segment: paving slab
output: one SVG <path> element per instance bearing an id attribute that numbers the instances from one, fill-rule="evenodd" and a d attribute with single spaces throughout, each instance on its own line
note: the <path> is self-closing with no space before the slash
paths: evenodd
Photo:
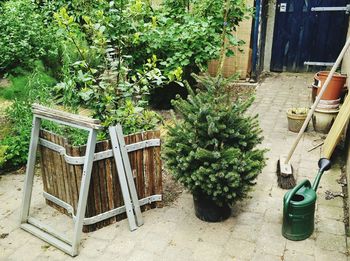
<path id="1" fill-rule="evenodd" d="M 192 195 L 184 191 L 172 205 L 163 208 L 149 210 L 143 213 L 145 224 L 133 233 L 128 230 L 128 222 L 124 220 L 90 233 L 84 233 L 79 255 L 74 259 L 35 237 L 20 229 L 18 220 L 24 175 L 2 175 L 0 181 L 0 234 L 9 234 L 0 240 L 0 260 L 143 260 L 187 260 L 240 260 L 276 261 L 313 260 L 317 261 L 328 260 L 347 260 L 347 250 L 343 220 L 343 198 L 337 197 L 332 200 L 325 200 L 326 191 L 341 192 L 342 188 L 337 181 L 341 174 L 340 165 L 336 164 L 322 179 L 318 193 L 319 199 L 316 212 L 316 230 L 309 239 L 296 242 L 285 239 L 281 234 L 283 198 L 286 191 L 277 187 L 276 166 L 279 156 L 287 153 L 297 134 L 289 132 L 287 128 L 286 110 L 290 107 L 308 107 L 310 102 L 310 89 L 306 88 L 312 83 L 313 74 L 273 74 L 257 88 L 256 99 L 248 113 L 258 113 L 265 138 L 261 147 L 270 149 L 266 155 L 269 159 L 255 186 L 247 199 L 237 203 L 233 208 L 232 218 L 220 223 L 208 223 L 198 220 L 194 214 Z M 320 149 L 308 150 L 317 144 L 325 136 L 314 132 L 311 124 L 292 157 L 295 179 L 300 180 L 305 178 L 313 179 L 317 172 L 317 162 L 320 155 Z M 68 230 L 71 221 L 66 217 L 46 206 L 42 199 L 42 179 L 35 175 L 33 199 L 34 213 L 63 230 Z"/>

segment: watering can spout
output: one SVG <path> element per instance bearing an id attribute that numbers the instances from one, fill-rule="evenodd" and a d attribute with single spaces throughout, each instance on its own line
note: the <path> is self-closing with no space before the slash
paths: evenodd
<path id="1" fill-rule="evenodd" d="M 324 172 L 325 171 L 329 170 L 331 167 L 331 161 L 329 159 L 325 158 L 322 158 L 318 161 L 319 171 L 314 182 L 312 186 L 312 189 L 316 192 L 317 189 L 321 178 Z"/>

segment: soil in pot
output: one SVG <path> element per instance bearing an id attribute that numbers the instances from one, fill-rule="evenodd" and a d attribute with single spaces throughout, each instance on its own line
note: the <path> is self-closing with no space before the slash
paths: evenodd
<path id="1" fill-rule="evenodd" d="M 200 219 L 207 222 L 220 222 L 225 220 L 229 218 L 231 214 L 231 209 L 229 205 L 225 204 L 221 206 L 218 205 L 211 199 L 206 195 L 202 193 L 194 193 L 193 196 L 195 212 L 195 215 Z"/>

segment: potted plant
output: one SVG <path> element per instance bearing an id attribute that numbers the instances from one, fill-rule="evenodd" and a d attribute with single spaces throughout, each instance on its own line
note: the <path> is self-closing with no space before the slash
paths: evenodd
<path id="1" fill-rule="evenodd" d="M 295 132 L 299 132 L 307 116 L 308 110 L 310 109 L 306 108 L 291 108 L 287 110 L 288 128 L 289 131 Z"/>
<path id="2" fill-rule="evenodd" d="M 164 152 L 165 164 L 170 173 L 193 194 L 196 216 L 202 220 L 212 222 L 216 222 L 224 220 L 230 216 L 232 204 L 236 201 L 245 198 L 254 183 L 255 179 L 265 165 L 264 150 L 255 147 L 262 142 L 261 130 L 258 125 L 257 116 L 249 116 L 245 113 L 252 102 L 253 97 L 245 101 L 237 100 L 233 102 L 225 93 L 226 81 L 221 77 L 202 76 L 197 78 L 202 88 L 195 92 L 187 85 L 189 95 L 187 99 L 179 98 L 172 103 L 180 115 L 180 119 L 174 119 L 174 124 L 168 126 L 168 131 L 164 146 Z"/>

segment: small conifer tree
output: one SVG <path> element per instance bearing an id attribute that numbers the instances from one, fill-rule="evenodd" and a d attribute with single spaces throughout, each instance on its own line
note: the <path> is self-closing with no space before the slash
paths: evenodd
<path id="1" fill-rule="evenodd" d="M 245 113 L 253 101 L 253 97 L 244 101 L 239 100 L 233 101 L 225 93 L 226 80 L 221 77 L 197 76 L 197 81 L 203 87 L 195 92 L 187 85 L 189 95 L 187 99 L 178 98 L 173 101 L 173 105 L 180 115 L 179 119 L 175 119 L 174 125 L 168 126 L 168 131 L 164 147 L 165 164 L 170 173 L 193 194 L 204 195 L 213 200 L 219 205 L 232 204 L 237 200 L 244 198 L 254 183 L 257 176 L 265 165 L 264 150 L 255 147 L 262 142 L 261 130 L 258 124 L 257 116 L 250 116 Z"/>

